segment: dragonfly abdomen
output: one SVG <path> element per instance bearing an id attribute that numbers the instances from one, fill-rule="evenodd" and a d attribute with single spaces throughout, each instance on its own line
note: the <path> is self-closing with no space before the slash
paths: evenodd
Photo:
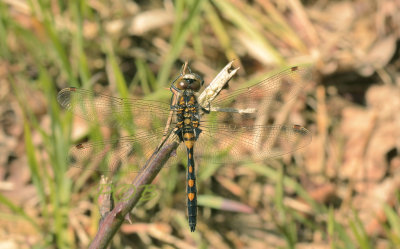
<path id="1" fill-rule="evenodd" d="M 197 198 L 196 181 L 194 164 L 193 153 L 193 147 L 189 148 L 187 146 L 188 161 L 187 182 L 187 197 L 188 217 L 189 225 L 191 232 L 195 231 L 197 215 Z"/>
<path id="2" fill-rule="evenodd" d="M 191 117 L 185 117 L 183 126 L 181 130 L 182 134 L 183 142 L 187 150 L 188 163 L 187 164 L 187 198 L 188 218 L 190 230 L 193 232 L 195 231 L 197 215 L 197 200 L 196 179 L 195 175 L 194 150 L 194 145 L 200 131 L 197 125 L 193 125 Z"/>

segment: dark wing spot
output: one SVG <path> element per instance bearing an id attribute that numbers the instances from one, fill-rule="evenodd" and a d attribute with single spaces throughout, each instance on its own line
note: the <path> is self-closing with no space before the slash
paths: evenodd
<path id="1" fill-rule="evenodd" d="M 82 143 L 78 144 L 75 146 L 77 149 L 84 149 L 84 147 Z"/>
<path id="2" fill-rule="evenodd" d="M 308 134 L 307 128 L 306 130 L 304 127 L 303 127 L 299 125 L 293 125 L 293 128 L 294 132 L 298 133 L 299 134 L 304 135 Z"/>
<path id="3" fill-rule="evenodd" d="M 76 157 L 73 155 L 68 155 L 67 159 L 67 163 L 70 165 L 73 165 L 77 163 L 78 162 Z"/>

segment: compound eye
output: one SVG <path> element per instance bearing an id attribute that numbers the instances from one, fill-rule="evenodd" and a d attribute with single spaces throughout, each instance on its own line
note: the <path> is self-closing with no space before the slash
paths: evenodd
<path id="1" fill-rule="evenodd" d="M 180 81 L 177 85 L 178 89 L 183 90 L 187 88 L 188 84 L 184 81 Z"/>
<path id="2" fill-rule="evenodd" d="M 195 80 L 190 86 L 192 90 L 197 91 L 199 91 L 201 87 L 201 85 L 199 81 Z"/>

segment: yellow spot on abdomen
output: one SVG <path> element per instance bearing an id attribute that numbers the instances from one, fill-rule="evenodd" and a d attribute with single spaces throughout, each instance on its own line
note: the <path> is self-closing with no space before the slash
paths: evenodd
<path id="1" fill-rule="evenodd" d="M 184 137 L 185 140 L 190 140 L 194 137 L 192 133 L 185 133 L 183 137 Z"/>
<path id="2" fill-rule="evenodd" d="M 193 187 L 194 185 L 194 180 L 190 179 L 188 181 L 188 185 L 189 187 Z"/>
<path id="3" fill-rule="evenodd" d="M 188 171 L 189 169 L 189 173 L 192 173 L 193 171 L 193 167 L 191 166 L 190 165 Z"/>
<path id="4" fill-rule="evenodd" d="M 192 148 L 194 143 L 192 142 L 194 141 L 186 141 L 184 142 L 186 147 L 190 149 Z"/>
<path id="5" fill-rule="evenodd" d="M 188 197 L 190 201 L 194 201 L 193 200 L 195 196 L 195 194 L 193 193 L 188 193 Z"/>
<path id="6" fill-rule="evenodd" d="M 192 133 L 187 133 L 183 135 L 184 141 L 185 146 L 190 149 L 193 148 L 194 142 L 194 137 Z"/>

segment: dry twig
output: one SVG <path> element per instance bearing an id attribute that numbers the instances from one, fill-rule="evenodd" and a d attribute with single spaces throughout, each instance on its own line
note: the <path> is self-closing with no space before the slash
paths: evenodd
<path id="1" fill-rule="evenodd" d="M 125 218 L 140 200 L 145 189 L 140 186 L 146 185 L 151 183 L 168 159 L 173 151 L 176 150 L 179 144 L 175 142 L 169 144 L 165 144 L 162 148 L 149 159 L 145 166 L 145 170 L 142 172 L 133 180 L 132 185 L 123 196 L 122 200 L 126 200 L 119 203 L 107 215 L 103 217 L 97 233 L 89 248 L 96 249 L 106 248 L 109 243 L 122 224 Z"/>

